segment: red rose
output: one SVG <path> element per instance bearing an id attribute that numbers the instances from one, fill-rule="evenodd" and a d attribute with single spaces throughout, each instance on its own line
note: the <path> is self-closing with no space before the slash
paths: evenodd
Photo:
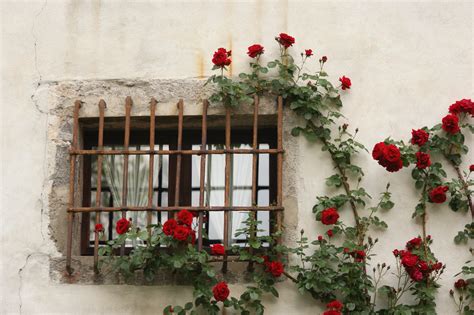
<path id="1" fill-rule="evenodd" d="M 411 142 L 413 145 L 417 144 L 418 146 L 422 146 L 428 141 L 429 135 L 427 132 L 422 129 L 414 130 L 413 128 L 412 133 L 412 137 Z"/>
<path id="2" fill-rule="evenodd" d="M 225 301 L 229 295 L 230 292 L 226 282 L 221 282 L 217 283 L 213 288 L 212 290 L 214 297 L 217 301 Z"/>
<path id="3" fill-rule="evenodd" d="M 351 80 L 348 78 L 344 76 L 343 76 L 338 80 L 341 82 L 341 86 L 342 90 L 350 89 L 351 85 Z"/>
<path id="4" fill-rule="evenodd" d="M 448 192 L 448 187 L 446 186 L 438 186 L 430 191 L 429 195 L 430 199 L 433 203 L 441 203 L 445 202 L 447 198 L 446 195 L 447 190 Z"/>
<path id="5" fill-rule="evenodd" d="M 264 47 L 258 44 L 255 44 L 248 47 L 248 51 L 247 53 L 249 57 L 254 58 L 264 53 Z"/>
<path id="6" fill-rule="evenodd" d="M 99 223 L 100 224 L 96 224 L 95 227 L 95 232 L 99 233 L 104 231 L 103 225 Z"/>
<path id="7" fill-rule="evenodd" d="M 318 241 L 322 241 L 323 240 L 323 236 L 319 235 L 318 237 Z"/>
<path id="8" fill-rule="evenodd" d="M 437 262 L 433 265 L 432 269 L 435 270 L 440 270 L 443 266 L 441 262 Z"/>
<path id="9" fill-rule="evenodd" d="M 365 251 L 361 250 L 356 250 L 351 253 L 351 257 L 352 256 L 354 257 L 356 262 L 361 262 L 365 259 L 366 255 Z"/>
<path id="10" fill-rule="evenodd" d="M 125 233 L 129 230 L 130 225 L 130 221 L 125 218 L 122 218 L 118 220 L 116 224 L 116 232 L 120 235 L 124 234 Z"/>
<path id="11" fill-rule="evenodd" d="M 403 168 L 403 164 L 402 160 L 397 160 L 397 161 L 393 163 L 389 163 L 386 167 L 386 170 L 390 172 L 396 172 Z"/>
<path id="12" fill-rule="evenodd" d="M 470 172 L 474 172 L 474 164 L 471 164 L 469 167 Z"/>
<path id="13" fill-rule="evenodd" d="M 231 53 L 231 51 L 228 51 L 224 48 L 219 48 L 214 54 L 212 60 L 212 61 L 214 64 L 215 65 L 222 68 L 231 64 L 231 59 L 227 58 L 230 57 Z"/>
<path id="14" fill-rule="evenodd" d="M 454 284 L 454 287 L 461 290 L 467 287 L 468 283 L 463 279 L 461 279 L 457 280 Z"/>
<path id="15" fill-rule="evenodd" d="M 329 236 L 327 237 L 332 237 L 333 236 L 333 232 L 331 229 L 326 232 L 326 234 Z"/>
<path id="16" fill-rule="evenodd" d="M 305 52 L 306 57 L 309 57 L 313 55 L 313 53 L 311 49 L 306 49 Z"/>
<path id="17" fill-rule="evenodd" d="M 163 226 L 163 230 L 164 234 L 169 236 L 173 234 L 175 229 L 178 225 L 177 221 L 173 219 L 170 219 L 166 221 Z"/>
<path id="18" fill-rule="evenodd" d="M 416 167 L 419 169 L 424 169 L 430 166 L 431 165 L 430 156 L 429 154 L 422 152 L 417 152 L 416 155 L 417 160 Z"/>
<path id="19" fill-rule="evenodd" d="M 339 217 L 339 215 L 336 209 L 334 208 L 329 208 L 324 210 L 323 210 L 321 214 L 321 222 L 326 225 L 331 225 L 336 223 Z"/>
<path id="20" fill-rule="evenodd" d="M 330 302 L 326 305 L 326 308 L 331 309 L 338 310 L 338 311 L 342 310 L 343 306 L 343 305 L 340 301 L 336 300 L 334 300 Z"/>
<path id="21" fill-rule="evenodd" d="M 401 260 L 402 265 L 406 267 L 413 267 L 417 264 L 418 260 L 418 256 L 410 253 L 405 255 L 404 255 Z"/>
<path id="22" fill-rule="evenodd" d="M 401 159 L 401 155 L 400 150 L 395 145 L 391 144 L 388 145 L 387 144 L 384 150 L 384 154 L 383 158 L 387 161 L 391 163 L 394 163 Z"/>
<path id="23" fill-rule="evenodd" d="M 456 115 L 452 114 L 449 114 L 443 118 L 442 121 L 442 129 L 451 134 L 455 134 L 459 132 L 460 130 L 458 123 L 459 123 L 459 119 Z"/>
<path id="24" fill-rule="evenodd" d="M 176 240 L 183 241 L 187 240 L 188 238 L 191 234 L 191 230 L 190 228 L 186 226 L 178 225 L 174 230 L 173 232 L 173 236 Z"/>
<path id="25" fill-rule="evenodd" d="M 281 275 L 284 271 L 284 267 L 282 263 L 278 261 L 274 261 L 266 264 L 267 269 L 266 271 L 270 273 L 275 277 L 280 277 Z"/>
<path id="26" fill-rule="evenodd" d="M 193 215 L 188 211 L 183 209 L 183 210 L 180 211 L 177 216 L 179 224 L 180 223 L 189 226 L 191 226 L 193 219 Z"/>
<path id="27" fill-rule="evenodd" d="M 408 249 L 417 248 L 421 245 L 422 241 L 421 237 L 417 237 L 407 242 L 406 246 Z"/>
<path id="28" fill-rule="evenodd" d="M 416 282 L 418 282 L 422 280 L 423 279 L 423 275 L 421 271 L 417 269 L 413 269 L 409 274 L 412 280 Z"/>
<path id="29" fill-rule="evenodd" d="M 323 56 L 319 61 L 323 63 L 325 63 L 327 60 L 328 59 L 327 56 Z"/>
<path id="30" fill-rule="evenodd" d="M 341 315 L 343 314 L 339 311 L 335 310 L 328 310 L 324 312 L 323 315 Z"/>
<path id="31" fill-rule="evenodd" d="M 213 244 L 215 245 L 211 245 L 211 254 L 214 255 L 224 255 L 225 253 L 225 249 L 223 245 L 221 244 Z"/>
<path id="32" fill-rule="evenodd" d="M 295 42 L 295 41 L 294 37 L 290 36 L 289 35 L 284 33 L 280 33 L 279 37 L 276 38 L 276 39 L 280 44 L 286 48 L 288 48 L 292 46 Z"/>
<path id="33" fill-rule="evenodd" d="M 392 251 L 393 255 L 396 257 L 400 256 L 399 255 L 399 250 L 396 249 Z"/>
<path id="34" fill-rule="evenodd" d="M 457 115 L 461 113 L 465 113 L 470 114 L 474 117 L 474 102 L 473 102 L 469 99 L 463 99 L 459 101 L 457 101 L 449 107 L 449 112 L 453 114 Z"/>
<path id="35" fill-rule="evenodd" d="M 429 270 L 429 268 L 428 264 L 424 261 L 419 261 L 418 265 L 419 265 L 420 270 L 423 272 L 425 272 Z"/>
<path id="36" fill-rule="evenodd" d="M 380 142 L 376 144 L 375 145 L 373 149 L 372 154 L 373 159 L 377 160 L 377 161 L 381 159 L 384 155 L 384 152 L 386 145 L 384 142 Z"/>

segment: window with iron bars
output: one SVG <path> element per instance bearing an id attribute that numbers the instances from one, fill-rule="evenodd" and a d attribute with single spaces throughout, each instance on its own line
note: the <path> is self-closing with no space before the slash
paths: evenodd
<path id="1" fill-rule="evenodd" d="M 242 119 L 250 122 L 233 126 L 231 118 L 238 114 L 227 108 L 224 116 L 207 116 L 208 102 L 203 102 L 201 116 L 184 116 L 184 103 L 181 99 L 177 104 L 178 116 L 155 116 L 157 100 L 150 100 L 150 117 L 131 117 L 132 99 L 128 96 L 125 103 L 125 116 L 105 119 L 105 101 L 99 101 L 99 118 L 79 118 L 81 102 L 76 100 L 74 111 L 73 139 L 70 151 L 70 197 L 68 211 L 67 270 L 72 273 L 71 262 L 74 216 L 80 212 L 81 232 L 80 249 L 81 255 L 94 255 L 94 264 L 98 263 L 98 248 L 107 241 L 116 237 L 115 222 L 122 217 L 131 218 L 134 224 L 144 229 L 150 224 L 163 223 L 181 209 L 186 209 L 195 213 L 194 227 L 197 232 L 197 247 L 201 250 L 214 243 L 223 243 L 226 249 L 235 244 L 243 245 L 245 240 L 234 235 L 248 215 L 253 211 L 261 222 L 264 236 L 281 229 L 282 194 L 282 99 L 278 98 L 276 115 L 261 117 L 259 113 L 259 99 L 255 96 L 253 116 Z M 98 222 L 104 225 L 105 239 L 99 239 L 93 228 Z M 136 244 L 129 244 L 120 250 L 121 255 L 127 254 Z M 82 137 L 82 148 L 78 147 L 79 129 Z M 76 189 L 80 181 L 82 189 Z M 74 196 L 80 192 L 81 198 Z"/>

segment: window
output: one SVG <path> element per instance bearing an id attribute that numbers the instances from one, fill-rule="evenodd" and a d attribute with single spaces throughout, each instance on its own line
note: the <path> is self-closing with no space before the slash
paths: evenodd
<path id="1" fill-rule="evenodd" d="M 98 240 L 94 227 L 97 222 L 103 223 L 105 239 L 116 238 L 115 222 L 122 217 L 131 218 L 134 224 L 144 229 L 150 224 L 163 223 L 179 209 L 183 208 L 195 211 L 199 216 L 195 221 L 195 228 L 198 232 L 198 247 L 204 248 L 214 243 L 223 243 L 227 245 L 243 244 L 245 240 L 234 236 L 250 211 L 256 211 L 257 218 L 261 221 L 264 235 L 271 233 L 280 225 L 281 195 L 281 145 L 281 99 L 279 103 L 279 115 L 258 115 L 258 99 L 255 103 L 254 115 L 240 116 L 227 110 L 225 116 L 207 116 L 207 102 L 203 102 L 203 116 L 183 116 L 183 101 L 178 102 L 179 116 L 155 116 L 156 101 L 152 100 L 149 117 L 131 117 L 131 98 L 127 98 L 125 117 L 104 118 L 105 102 L 99 102 L 100 117 L 79 119 L 79 107 L 76 103 L 73 142 L 71 152 L 71 174 L 75 174 L 76 166 L 80 166 L 79 177 L 82 183 L 80 207 L 74 207 L 76 178 L 72 177 L 71 184 L 69 215 L 81 212 L 81 255 L 93 255 L 97 263 L 97 248 L 107 240 Z M 78 148 L 79 123 L 81 127 L 82 149 Z M 128 244 L 122 251 L 124 255 L 137 244 Z M 70 255 L 71 240 L 68 238 L 68 260 Z M 203 231 L 207 237 L 203 237 L 199 231 Z"/>

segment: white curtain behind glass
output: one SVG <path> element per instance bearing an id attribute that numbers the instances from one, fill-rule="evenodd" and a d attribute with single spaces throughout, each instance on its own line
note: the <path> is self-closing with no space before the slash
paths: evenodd
<path id="1" fill-rule="evenodd" d="M 149 155 L 130 155 L 128 165 L 128 185 L 127 206 L 147 206 L 148 202 L 148 187 L 149 165 Z M 120 155 L 105 155 L 103 161 L 104 177 L 111 191 L 114 205 L 118 206 L 122 205 L 123 176 L 124 156 Z M 142 228 L 145 228 L 147 223 L 146 219 L 147 217 L 146 212 L 139 211 L 128 212 L 128 217 L 132 217 L 133 223 Z M 155 158 L 154 174 L 153 179 L 153 186 L 156 187 L 158 180 L 158 174 L 161 167 L 161 163 L 157 163 L 157 159 Z M 121 213 L 114 213 L 114 221 L 118 220 L 122 214 Z M 150 147 L 142 146 L 135 149 L 148 150 Z M 120 149 L 123 147 L 114 147 Z M 114 149 L 110 147 L 108 149 Z"/>

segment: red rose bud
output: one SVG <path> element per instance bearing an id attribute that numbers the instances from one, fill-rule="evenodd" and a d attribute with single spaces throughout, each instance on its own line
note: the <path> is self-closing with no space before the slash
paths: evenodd
<path id="1" fill-rule="evenodd" d="M 461 290 L 467 287 L 468 283 L 463 279 L 461 279 L 457 280 L 454 284 L 454 287 L 457 289 Z"/>
<path id="2" fill-rule="evenodd" d="M 343 76 L 338 80 L 341 82 L 341 86 L 342 90 L 350 89 L 351 85 L 351 80 L 348 78 L 344 76 Z"/>
<path id="3" fill-rule="evenodd" d="M 224 255 L 225 253 L 225 249 L 223 245 L 221 244 L 213 244 L 215 245 L 211 245 L 211 254 L 214 255 Z"/>
<path id="4" fill-rule="evenodd" d="M 417 160 L 416 165 L 417 168 L 420 169 L 424 169 L 430 166 L 431 164 L 430 155 L 426 153 L 422 152 L 417 152 L 416 155 Z"/>
<path id="5" fill-rule="evenodd" d="M 311 49 L 306 49 L 305 52 L 306 57 L 310 57 L 314 54 L 313 53 Z"/>
<path id="6" fill-rule="evenodd" d="M 125 233 L 129 230 L 130 225 L 130 221 L 125 218 L 121 218 L 121 219 L 117 221 L 116 226 L 116 232 L 120 235 L 124 234 Z"/>
<path id="7" fill-rule="evenodd" d="M 446 195 L 447 190 L 448 192 L 448 187 L 446 186 L 438 186 L 430 191 L 429 196 L 430 200 L 434 203 L 443 203 L 445 202 L 447 198 Z"/>
<path id="8" fill-rule="evenodd" d="M 231 51 L 228 51 L 224 48 L 219 48 L 214 54 L 212 60 L 213 64 L 217 66 L 223 68 L 226 66 L 230 65 L 231 61 L 231 59 L 227 58 L 231 55 Z"/>
<path id="9" fill-rule="evenodd" d="M 443 118 L 442 121 L 442 129 L 448 133 L 453 134 L 455 134 L 459 132 L 460 130 L 460 128 L 458 124 L 459 123 L 459 119 L 456 115 L 452 114 L 449 114 Z"/>
<path id="10" fill-rule="evenodd" d="M 409 274 L 412 280 L 416 282 L 418 282 L 422 280 L 423 279 L 423 275 L 421 271 L 417 269 L 415 269 Z"/>
<path id="11" fill-rule="evenodd" d="M 247 53 L 249 57 L 254 58 L 264 53 L 264 47 L 258 44 L 255 44 L 248 47 L 248 51 Z"/>
<path id="12" fill-rule="evenodd" d="M 472 172 L 474 172 L 474 164 L 471 164 L 469 167 L 469 171 Z"/>
<path id="13" fill-rule="evenodd" d="M 320 62 L 325 63 L 327 60 L 328 59 L 327 56 L 323 56 L 320 60 Z"/>
<path id="14" fill-rule="evenodd" d="M 318 241 L 322 241 L 323 240 L 323 236 L 319 235 L 318 237 Z"/>
<path id="15" fill-rule="evenodd" d="M 336 209 L 337 208 L 329 208 L 324 210 L 323 210 L 321 214 L 321 222 L 326 225 L 331 225 L 336 223 L 339 217 L 339 215 Z"/>
<path id="16" fill-rule="evenodd" d="M 95 227 L 95 232 L 99 233 L 104 231 L 104 229 L 103 225 L 99 223 L 100 224 L 96 224 Z"/>
<path id="17" fill-rule="evenodd" d="M 327 236 L 331 238 L 333 236 L 333 232 L 331 229 L 326 232 L 326 234 L 329 235 Z"/>
<path id="18" fill-rule="evenodd" d="M 441 262 L 438 262 L 434 264 L 432 268 L 434 270 L 438 270 L 442 269 L 443 266 Z"/>
<path id="19" fill-rule="evenodd" d="M 429 135 L 427 132 L 422 129 L 417 129 L 419 130 L 412 130 L 412 136 L 411 143 L 414 145 L 422 146 L 428 141 Z"/>
<path id="20" fill-rule="evenodd" d="M 276 38 L 276 39 L 280 44 L 286 48 L 288 48 L 292 46 L 295 42 L 295 39 L 291 36 L 287 34 L 283 33 L 280 33 L 279 37 Z"/>
<path id="21" fill-rule="evenodd" d="M 183 209 L 183 210 L 180 211 L 177 216 L 178 220 L 178 223 L 183 224 L 189 226 L 191 226 L 193 219 L 193 215 L 188 211 Z"/>
<path id="22" fill-rule="evenodd" d="M 173 235 L 175 229 L 178 225 L 177 221 L 173 219 L 168 219 L 163 225 L 163 230 L 164 234 L 169 236 Z"/>
<path id="23" fill-rule="evenodd" d="M 399 251 L 396 249 L 392 251 L 393 255 L 396 257 L 400 256 L 399 255 Z"/>
<path id="24" fill-rule="evenodd" d="M 217 283 L 213 288 L 212 290 L 214 298 L 217 300 L 215 301 L 225 301 L 229 295 L 230 292 L 226 282 L 221 282 Z"/>

